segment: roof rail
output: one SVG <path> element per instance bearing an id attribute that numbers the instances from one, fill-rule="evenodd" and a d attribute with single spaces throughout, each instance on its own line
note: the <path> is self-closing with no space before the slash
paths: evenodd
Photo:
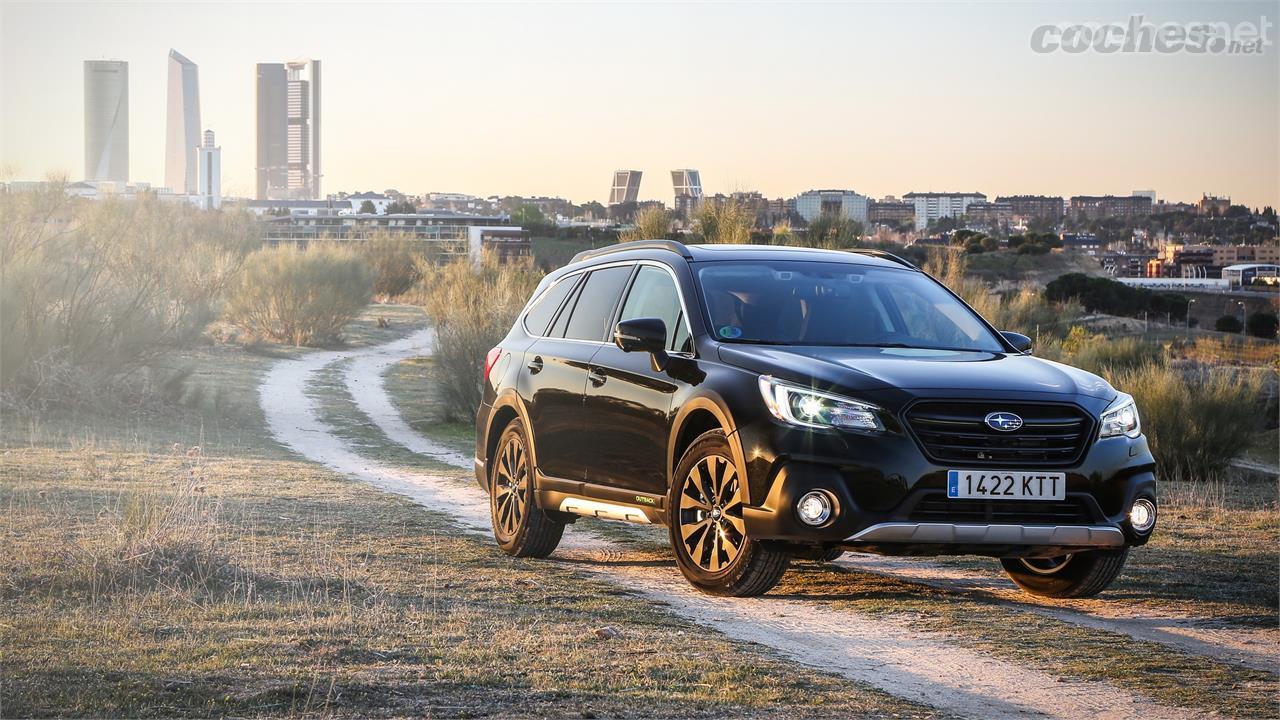
<path id="1" fill-rule="evenodd" d="M 897 255 L 882 250 L 862 248 L 849 248 L 847 251 L 871 256 L 891 261 L 912 269 L 918 270 L 919 268 L 909 261 Z"/>
<path id="2" fill-rule="evenodd" d="M 624 251 L 652 249 L 665 250 L 676 253 L 687 259 L 692 259 L 692 254 L 684 244 L 677 241 L 667 240 L 637 240 L 579 252 L 571 259 L 571 263 L 591 259 L 605 255 Z"/>

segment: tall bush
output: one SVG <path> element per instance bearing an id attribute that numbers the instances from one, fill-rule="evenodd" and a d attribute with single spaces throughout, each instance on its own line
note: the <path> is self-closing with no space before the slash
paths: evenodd
<path id="1" fill-rule="evenodd" d="M 481 376 L 486 355 L 507 333 L 540 279 L 539 273 L 517 265 L 501 265 L 490 255 L 479 266 L 463 261 L 437 267 L 425 266 L 420 287 L 420 300 L 432 321 L 436 335 L 433 376 L 443 395 L 443 413 L 447 420 L 468 420 L 473 418 L 481 400 Z"/>
<path id="2" fill-rule="evenodd" d="M 290 244 L 261 249 L 248 257 L 245 268 L 229 292 L 225 318 L 258 337 L 298 345 L 314 345 L 338 341 L 342 328 L 359 314 L 372 298 L 373 274 L 357 250 L 323 242 L 301 249 Z"/>
<path id="3" fill-rule="evenodd" d="M 365 240 L 359 248 L 373 275 L 373 293 L 375 297 L 386 299 L 397 297 L 411 290 L 420 278 L 419 260 L 431 257 L 433 245 L 409 238 L 397 237 L 385 232 L 379 232 Z"/>
<path id="4" fill-rule="evenodd" d="M 1108 373 L 1108 379 L 1116 388 L 1131 394 L 1136 400 L 1144 430 L 1161 474 L 1166 477 L 1178 477 L 1189 480 L 1211 479 L 1226 470 L 1231 460 L 1240 455 L 1261 427 L 1261 411 L 1254 405 L 1259 394 L 1254 382 L 1245 376 L 1208 368 L 1196 368 L 1184 371 L 1168 366 L 1145 364 L 1134 368 Z"/>
<path id="5" fill-rule="evenodd" d="M 68 198 L 62 185 L 54 182 L 46 191 L 0 193 L 0 388 L 11 401 L 81 402 L 146 366 L 157 355 L 195 340 L 218 311 L 220 300 L 250 247 L 260 241 L 251 219 L 240 213 L 206 213 L 152 199 L 91 201 Z"/>

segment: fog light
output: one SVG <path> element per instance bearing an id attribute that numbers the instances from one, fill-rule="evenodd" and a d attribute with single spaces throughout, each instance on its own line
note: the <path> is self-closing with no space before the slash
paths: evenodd
<path id="1" fill-rule="evenodd" d="M 1154 502 L 1147 498 L 1138 498 L 1131 508 L 1128 516 L 1131 527 L 1136 533 L 1145 534 L 1153 528 L 1156 518 L 1156 508 Z"/>
<path id="2" fill-rule="evenodd" d="M 810 491 L 801 497 L 796 505 L 797 514 L 803 523 L 813 526 L 823 525 L 832 515 L 832 502 L 827 493 L 820 491 Z"/>

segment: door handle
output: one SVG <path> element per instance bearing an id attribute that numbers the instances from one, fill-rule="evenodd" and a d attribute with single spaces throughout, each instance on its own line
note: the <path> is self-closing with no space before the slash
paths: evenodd
<path id="1" fill-rule="evenodd" d="M 539 356 L 535 356 L 532 360 L 528 362 L 527 367 L 530 370 L 531 374 L 535 374 L 541 371 L 544 364 L 543 359 Z"/>
<path id="2" fill-rule="evenodd" d="M 589 371 L 589 379 L 594 387 L 600 387 L 606 382 L 607 376 L 603 369 L 596 367 L 592 367 Z"/>

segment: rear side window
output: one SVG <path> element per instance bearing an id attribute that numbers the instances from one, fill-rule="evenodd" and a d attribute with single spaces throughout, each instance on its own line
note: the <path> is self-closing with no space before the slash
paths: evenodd
<path id="1" fill-rule="evenodd" d="M 569 339 L 603 341 L 619 297 L 632 270 L 631 265 L 606 268 L 591 272 L 584 281 L 573 302 L 572 311 L 563 312 L 556 324 L 557 329 L 564 327 L 563 337 Z M 562 322 L 568 314 L 568 323 Z M 561 336 L 553 331 L 552 336 Z"/>
<path id="2" fill-rule="evenodd" d="M 581 276 L 576 275 L 561 280 L 544 292 L 541 298 L 536 301 L 525 316 L 525 329 L 534 335 L 545 335 L 547 328 L 556 312 L 577 283 Z"/>

